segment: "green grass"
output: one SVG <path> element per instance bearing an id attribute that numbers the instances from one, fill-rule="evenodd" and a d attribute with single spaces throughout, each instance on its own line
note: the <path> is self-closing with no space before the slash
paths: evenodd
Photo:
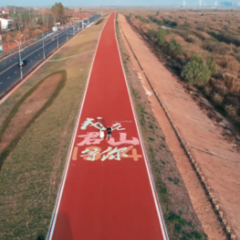
<path id="1" fill-rule="evenodd" d="M 168 180 L 172 182 L 176 185 L 179 185 L 180 180 L 179 179 L 174 177 L 174 178 L 169 177 Z"/>

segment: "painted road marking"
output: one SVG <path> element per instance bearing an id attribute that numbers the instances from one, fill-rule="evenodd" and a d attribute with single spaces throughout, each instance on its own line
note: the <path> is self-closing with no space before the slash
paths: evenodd
<path id="1" fill-rule="evenodd" d="M 11 77 L 9 76 L 6 78 L 9 79 Z"/>
<path id="2" fill-rule="evenodd" d="M 4 82 L 0 82 L 0 86 L 2 83 Z"/>
<path id="3" fill-rule="evenodd" d="M 18 71 L 15 71 L 15 75 L 17 72 Z"/>
<path id="4" fill-rule="evenodd" d="M 84 95 L 72 141 L 63 178 L 53 214 L 47 238 L 48 240 L 67 239 L 105 239 L 98 236 L 105 236 L 109 239 L 120 240 L 124 239 L 153 240 L 164 240 L 168 239 L 160 211 L 149 168 L 147 159 L 138 126 L 123 68 L 120 58 L 115 32 L 115 14 L 111 14 L 102 31 Z M 100 129 L 110 126 L 112 130 L 112 137 L 100 138 Z M 111 71 L 104 71 L 104 66 L 108 66 Z M 99 115 L 103 119 L 96 119 Z M 67 224 L 63 223 L 67 218 Z"/>

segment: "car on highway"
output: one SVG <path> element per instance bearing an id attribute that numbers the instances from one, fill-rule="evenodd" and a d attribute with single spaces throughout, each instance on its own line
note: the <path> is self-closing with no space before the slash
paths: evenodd
<path id="1" fill-rule="evenodd" d="M 22 67 L 26 65 L 27 63 L 28 62 L 24 59 L 22 59 L 22 60 L 18 62 L 18 66 L 21 67 L 22 65 Z"/>

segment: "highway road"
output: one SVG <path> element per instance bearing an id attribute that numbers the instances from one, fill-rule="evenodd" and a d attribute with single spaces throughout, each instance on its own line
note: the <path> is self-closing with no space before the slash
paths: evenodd
<path id="1" fill-rule="evenodd" d="M 4 93 L 22 79 L 21 78 L 20 67 L 18 66 L 19 58 L 19 52 L 17 52 L 1 60 L 0 61 L 0 97 L 4 95 Z M 52 36 L 44 37 L 44 48 L 46 57 L 55 51 L 63 44 L 68 41 L 71 37 L 77 33 L 82 30 L 82 22 L 80 22 L 75 25 L 68 27 L 53 34 Z M 41 40 L 31 45 L 21 49 L 21 59 L 26 60 L 27 64 L 22 67 L 23 78 L 25 76 L 44 59 L 43 41 Z M 85 27 L 101 16 L 96 14 L 88 19 L 84 20 Z"/>

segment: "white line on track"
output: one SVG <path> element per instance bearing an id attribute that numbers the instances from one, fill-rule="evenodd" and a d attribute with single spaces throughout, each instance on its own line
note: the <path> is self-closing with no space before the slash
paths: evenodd
<path id="1" fill-rule="evenodd" d="M 124 76 L 125 82 L 127 89 L 128 94 L 130 101 L 131 106 L 134 117 L 135 124 L 137 128 L 137 130 L 140 140 L 141 146 L 144 156 L 144 160 L 146 167 L 149 180 L 150 184 L 156 209 L 158 216 L 159 221 L 162 232 L 163 238 L 165 240 L 169 240 L 169 237 L 166 228 L 165 222 L 163 216 L 163 215 L 156 191 L 153 179 L 152 173 L 151 173 L 149 161 L 147 156 L 145 147 L 143 143 L 142 136 L 140 130 L 140 128 L 138 122 L 137 117 L 132 99 L 130 94 L 130 90 L 128 84 L 126 75 L 124 67 L 122 62 L 122 57 L 120 51 L 119 45 L 117 40 L 116 31 L 116 27 L 115 25 L 116 21 L 114 21 L 114 25 L 115 39 L 117 44 L 120 61 L 122 69 Z M 115 14 L 115 18 L 116 20 L 116 16 Z"/>
<path id="2" fill-rule="evenodd" d="M 54 230 L 57 218 L 61 200 L 65 184 L 68 172 L 70 162 L 73 148 L 75 139 L 76 137 L 78 124 L 80 120 L 81 115 L 83 106 L 85 101 L 87 91 L 89 82 L 91 75 L 93 66 L 98 49 L 99 44 L 103 30 L 104 29 L 107 22 L 107 19 L 103 27 L 99 36 L 98 41 L 93 59 L 91 65 L 91 66 L 88 77 L 84 92 L 83 100 L 82 101 L 77 119 L 75 123 L 75 128 L 72 137 L 70 147 L 68 152 L 66 164 L 64 168 L 63 176 L 62 177 L 60 186 L 54 208 L 50 224 L 47 235 L 46 240 L 51 240 L 53 235 Z"/>

